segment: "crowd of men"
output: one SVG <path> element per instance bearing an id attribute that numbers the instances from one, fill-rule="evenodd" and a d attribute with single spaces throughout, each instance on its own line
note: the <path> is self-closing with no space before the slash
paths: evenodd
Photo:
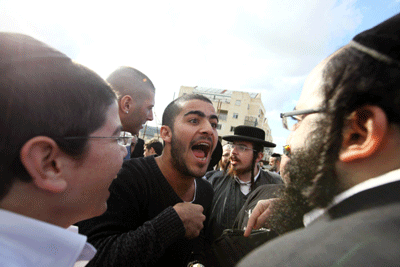
<path id="1" fill-rule="evenodd" d="M 226 144 L 221 147 L 217 131 L 218 117 L 212 102 L 206 96 L 191 94 L 182 96 L 172 101 L 164 110 L 160 135 L 162 141 L 152 140 L 141 145 L 143 151 L 140 157 L 131 156 L 139 142 L 136 137 L 142 125 L 153 118 L 155 87 L 147 76 L 132 67 L 120 67 L 104 80 L 92 71 L 45 44 L 28 36 L 14 33 L 0 33 L 0 85 L 1 129 L 0 150 L 3 156 L 0 165 L 0 266 L 7 266 L 188 266 L 219 266 L 224 264 L 211 260 L 224 229 L 237 228 L 242 237 L 250 241 L 254 229 L 265 228 L 279 236 L 265 242 L 241 260 L 237 266 L 396 266 L 400 260 L 400 215 L 400 162 L 398 154 L 400 137 L 400 14 L 355 36 L 352 40 L 320 63 L 308 76 L 295 109 L 281 114 L 283 124 L 290 132 L 282 154 L 274 153 L 269 160 L 269 171 L 261 167 L 264 147 L 276 147 L 265 139 L 265 131 L 256 127 L 242 125 L 235 127 L 234 134 L 220 137 Z M 221 149 L 221 160 L 215 170 L 208 171 L 217 147 Z"/>

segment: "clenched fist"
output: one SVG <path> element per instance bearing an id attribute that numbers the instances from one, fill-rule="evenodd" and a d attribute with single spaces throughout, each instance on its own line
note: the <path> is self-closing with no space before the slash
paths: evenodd
<path id="1" fill-rule="evenodd" d="M 186 230 L 185 238 L 192 239 L 198 237 L 203 227 L 203 223 L 206 218 L 202 211 L 204 210 L 201 205 L 186 202 L 182 203 L 179 203 L 174 206 L 173 207 L 179 216 L 183 223 Z"/>

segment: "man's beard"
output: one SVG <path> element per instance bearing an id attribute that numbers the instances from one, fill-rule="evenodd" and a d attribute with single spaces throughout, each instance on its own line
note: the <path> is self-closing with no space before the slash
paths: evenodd
<path id="1" fill-rule="evenodd" d="M 278 166 L 274 165 L 270 167 L 270 171 L 275 172 L 277 171 L 277 167 Z"/>
<path id="2" fill-rule="evenodd" d="M 231 165 L 230 166 L 228 170 L 228 174 L 231 176 L 238 176 L 243 174 L 248 173 L 252 171 L 252 166 L 247 166 L 242 169 L 238 169 L 235 167 Z"/>
<path id="3" fill-rule="evenodd" d="M 280 234 L 303 227 L 303 215 L 318 206 L 318 203 L 311 203 L 307 196 L 313 183 L 314 178 L 318 172 L 319 163 L 325 136 L 324 126 L 322 122 L 312 134 L 311 132 L 311 139 L 306 148 L 300 151 L 293 151 L 289 161 L 284 169 L 285 175 L 288 175 L 290 180 L 283 192 L 281 198 L 272 206 L 273 212 L 267 224 L 270 228 Z M 337 187 L 337 177 L 335 172 L 323 173 L 324 184 L 333 188 Z M 318 188 L 318 192 L 321 192 L 327 202 L 331 201 L 335 194 L 336 190 L 326 190 Z M 332 158 L 328 163 L 334 166 L 336 159 Z"/>
<path id="4" fill-rule="evenodd" d="M 201 173 L 196 173 L 190 170 L 187 164 L 183 155 L 185 145 L 181 143 L 178 138 L 176 138 L 173 134 L 171 141 L 171 153 L 172 163 L 175 169 L 179 171 L 184 176 L 199 178 L 205 175 L 207 168 L 205 168 L 205 171 Z"/>

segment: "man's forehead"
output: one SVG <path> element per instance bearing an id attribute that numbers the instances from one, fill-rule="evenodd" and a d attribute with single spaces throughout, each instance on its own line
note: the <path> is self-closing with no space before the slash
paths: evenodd
<path id="1" fill-rule="evenodd" d="M 321 107 L 324 99 L 323 90 L 324 79 L 323 78 L 323 72 L 328 60 L 327 58 L 323 61 L 314 68 L 307 78 L 302 89 L 302 92 L 298 102 L 295 109 L 298 110 L 313 108 Z"/>
<path id="2" fill-rule="evenodd" d="M 181 107 L 181 113 L 186 114 L 187 112 L 194 111 L 201 111 L 205 113 L 206 114 L 205 112 L 215 114 L 215 110 L 212 104 L 201 100 L 193 99 L 195 100 L 191 100 L 180 103 L 179 104 Z"/>

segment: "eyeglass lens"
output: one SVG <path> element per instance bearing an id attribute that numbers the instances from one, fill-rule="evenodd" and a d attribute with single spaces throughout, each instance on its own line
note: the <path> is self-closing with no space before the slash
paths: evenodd
<path id="1" fill-rule="evenodd" d="M 133 137 L 131 133 L 130 132 L 122 131 L 120 134 L 120 138 L 118 140 L 119 144 L 124 146 L 128 146 L 131 145 Z"/>

